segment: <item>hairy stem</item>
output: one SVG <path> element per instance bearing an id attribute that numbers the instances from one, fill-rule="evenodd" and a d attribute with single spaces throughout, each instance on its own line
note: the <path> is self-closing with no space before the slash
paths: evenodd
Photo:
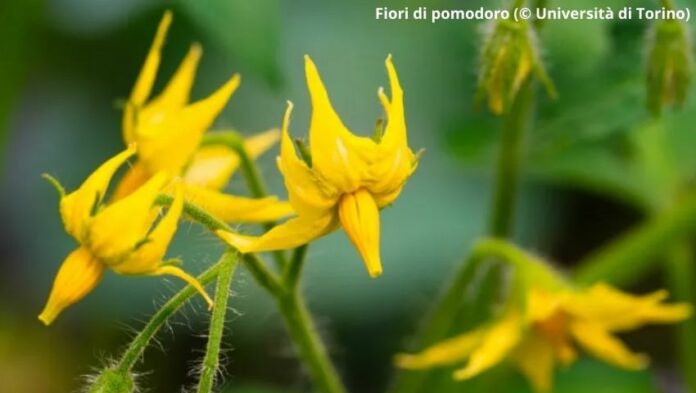
<path id="1" fill-rule="evenodd" d="M 215 297 L 214 301 L 215 305 L 212 314 L 209 327 L 209 333 L 205 356 L 203 360 L 200 377 L 197 390 L 198 393 L 211 393 L 215 383 L 215 379 L 220 363 L 220 349 L 224 330 L 230 287 L 234 271 L 238 261 L 238 256 L 236 252 L 232 251 L 228 251 L 221 257 L 221 265 L 217 280 Z"/>
<path id="2" fill-rule="evenodd" d="M 138 360 L 142 355 L 148 344 L 162 326 L 184 303 L 197 294 L 197 291 L 190 285 L 188 285 L 167 301 L 151 318 L 132 341 L 124 353 L 116 366 L 119 371 L 126 372 L 130 371 Z M 224 257 L 203 273 L 197 278 L 201 285 L 205 285 L 211 282 L 218 274 L 224 262 Z"/>

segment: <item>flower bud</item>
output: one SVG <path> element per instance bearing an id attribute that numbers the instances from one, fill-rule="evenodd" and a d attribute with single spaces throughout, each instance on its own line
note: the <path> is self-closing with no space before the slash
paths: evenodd
<path id="1" fill-rule="evenodd" d="M 125 372 L 115 369 L 104 369 L 94 380 L 88 390 L 89 393 L 131 393 L 136 390 L 133 376 L 129 372 Z"/>
<path id="2" fill-rule="evenodd" d="M 691 79 L 692 61 L 691 46 L 688 28 L 685 24 L 677 20 L 661 20 L 655 24 L 648 35 L 647 84 L 647 108 L 656 115 L 660 114 L 663 106 L 670 105 L 677 108 L 684 103 Z"/>
<path id="3" fill-rule="evenodd" d="M 555 89 L 543 66 L 538 53 L 537 40 L 533 27 L 524 21 L 500 20 L 489 26 L 489 30 L 485 35 L 480 61 L 477 99 L 478 103 L 486 97 L 491 111 L 498 115 L 506 113 L 521 87 L 532 73 L 544 84 L 549 95 L 555 98 L 556 94 Z"/>

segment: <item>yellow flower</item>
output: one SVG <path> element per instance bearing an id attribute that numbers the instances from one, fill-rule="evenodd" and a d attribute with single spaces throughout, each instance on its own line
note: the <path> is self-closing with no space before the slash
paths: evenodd
<path id="1" fill-rule="evenodd" d="M 212 301 L 197 280 L 178 267 L 162 261 L 168 246 L 177 229 L 177 224 L 183 208 L 183 193 L 180 187 L 171 206 L 157 224 L 160 208 L 153 205 L 157 196 L 171 180 L 165 172 L 159 172 L 129 195 L 108 205 L 104 204 L 104 196 L 113 175 L 136 151 L 132 146 L 107 161 L 91 174 L 77 190 L 67 195 L 61 195 L 60 212 L 66 231 L 78 241 L 79 247 L 68 255 L 58 272 L 46 305 L 38 318 L 48 326 L 66 308 L 86 296 L 98 283 L 107 267 L 119 274 L 130 275 L 172 275 L 180 278 L 195 287 L 212 307 Z"/>
<path id="2" fill-rule="evenodd" d="M 547 289 L 543 286 L 533 287 L 526 293 L 526 308 L 510 306 L 501 318 L 490 324 L 434 345 L 416 355 L 398 354 L 395 361 L 400 367 L 410 369 L 423 369 L 469 361 L 465 366 L 455 371 L 453 375 L 456 380 L 468 379 L 481 373 L 508 358 L 530 382 L 537 392 L 551 392 L 554 365 L 558 363 L 568 366 L 577 358 L 577 345 L 605 362 L 630 370 L 641 369 L 647 365 L 648 359 L 645 355 L 633 353 L 613 334 L 635 329 L 647 323 L 672 323 L 688 318 L 692 308 L 687 304 L 663 304 L 668 295 L 666 291 L 659 291 L 643 296 L 636 296 L 624 293 L 605 284 L 599 283 L 585 290 L 566 288 Z"/>
<path id="3" fill-rule="evenodd" d="M 127 146 L 134 142 L 138 148 L 138 160 L 126 174 L 116 189 L 115 199 L 122 198 L 139 187 L 153 175 L 163 170 L 183 178 L 186 197 L 225 221 L 267 222 L 288 215 L 293 211 L 287 202 L 280 202 L 274 197 L 251 199 L 215 192 L 223 189 L 240 163 L 238 155 L 225 146 L 199 146 L 204 135 L 239 85 L 240 79 L 238 74 L 233 75 L 223 86 L 206 98 L 189 104 L 189 96 L 202 52 L 200 45 L 194 44 L 160 96 L 149 100 L 161 58 L 161 52 L 173 15 L 167 11 L 161 21 L 154 40 L 124 111 L 123 120 L 123 135 Z M 279 130 L 271 130 L 255 136 L 245 141 L 245 148 L 253 160 L 275 144 L 279 138 Z"/>
<path id="4" fill-rule="evenodd" d="M 312 103 L 312 113 L 309 135 L 311 157 L 306 161 L 298 157 L 288 130 L 292 106 L 290 102 L 284 118 L 281 143 L 281 152 L 278 162 L 289 196 L 290 203 L 298 215 L 259 237 L 252 237 L 219 230 L 218 235 L 225 241 L 242 252 L 252 252 L 285 249 L 305 244 L 332 231 L 341 224 L 364 260 L 369 275 L 377 278 L 382 272 L 379 250 L 379 209 L 392 203 L 399 195 L 405 183 L 417 166 L 417 158 L 408 147 L 403 104 L 403 93 L 390 56 L 385 60 L 391 87 L 391 99 L 387 98 L 382 89 L 377 92 L 388 119 L 383 135 L 377 135 L 374 139 L 356 136 L 347 129 L 333 108 L 314 63 L 306 55 L 305 62 L 307 83 Z"/>

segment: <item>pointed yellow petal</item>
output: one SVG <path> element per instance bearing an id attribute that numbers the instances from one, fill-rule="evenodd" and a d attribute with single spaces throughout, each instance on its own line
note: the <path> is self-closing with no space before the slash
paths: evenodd
<path id="1" fill-rule="evenodd" d="M 361 189 L 353 193 L 344 195 L 340 200 L 338 210 L 340 222 L 351 241 L 358 250 L 364 262 L 369 274 L 372 278 L 379 277 L 382 273 L 382 269 L 379 249 L 380 233 L 379 210 L 372 196 L 365 189 Z"/>
<path id="2" fill-rule="evenodd" d="M 316 216 L 325 214 L 335 206 L 338 201 L 339 194 L 335 187 L 319 178 L 297 155 L 294 144 L 289 134 L 289 126 L 293 105 L 289 101 L 282 125 L 281 154 L 277 164 L 283 176 L 289 199 L 295 211 L 301 216 Z"/>
<path id="3" fill-rule="evenodd" d="M 570 327 L 572 333 L 576 341 L 586 350 L 601 360 L 620 367 L 632 370 L 637 370 L 645 368 L 648 363 L 648 358 L 644 355 L 632 353 L 620 340 L 609 333 L 600 325 L 592 322 L 574 321 Z"/>
<path id="4" fill-rule="evenodd" d="M 240 162 L 238 155 L 227 147 L 219 145 L 203 146 L 195 152 L 190 165 L 187 169 L 183 177 L 185 183 L 191 185 L 212 189 L 219 190 L 223 189 L 231 176 L 238 167 Z"/>
<path id="5" fill-rule="evenodd" d="M 144 105 L 152 90 L 161 59 L 161 51 L 170 25 L 173 17 L 171 11 L 166 11 L 163 16 L 160 22 L 154 39 L 145 61 L 131 93 L 123 118 L 123 127 L 124 139 L 127 143 L 131 143 L 135 141 L 135 125 L 139 110 Z"/>
<path id="6" fill-rule="evenodd" d="M 142 106 L 150 95 L 161 59 L 161 50 L 164 44 L 165 39 L 173 18 L 172 11 L 166 10 L 160 22 L 154 39 L 143 66 L 132 91 L 130 97 L 130 102 L 137 107 Z"/>
<path id="7" fill-rule="evenodd" d="M 169 265 L 163 265 L 158 268 L 150 274 L 158 276 L 161 275 L 171 275 L 177 277 L 181 279 L 196 289 L 203 298 L 204 298 L 208 305 L 209 310 L 213 308 L 214 304 L 213 300 L 210 297 L 202 286 L 195 277 L 190 275 L 181 269 L 175 266 Z"/>
<path id="8" fill-rule="evenodd" d="M 345 126 L 333 108 L 315 65 L 309 57 L 305 55 L 305 66 L 307 83 L 312 103 L 312 113 L 309 133 L 311 156 L 312 154 L 313 169 L 319 173 L 344 192 L 353 192 L 360 186 L 360 180 L 368 178 L 368 159 L 375 155 L 376 143 L 368 138 L 355 136 Z"/>
<path id="9" fill-rule="evenodd" d="M 227 231 L 217 230 L 216 234 L 226 243 L 243 253 L 268 251 L 288 249 L 303 245 L 326 234 L 335 228 L 335 224 L 332 216 L 328 215 L 320 217 L 312 218 L 301 217 L 293 218 L 280 225 L 275 227 L 260 237 L 247 236 Z"/>
<path id="10" fill-rule="evenodd" d="M 425 369 L 440 366 L 447 365 L 458 362 L 463 362 L 480 343 L 484 331 L 481 328 L 473 331 L 445 340 L 432 346 L 417 354 L 398 354 L 395 358 L 395 362 L 398 367 L 409 369 Z"/>
<path id="11" fill-rule="evenodd" d="M 631 330 L 648 323 L 674 323 L 688 318 L 691 313 L 691 306 L 683 303 L 671 304 L 662 303 L 669 296 L 665 290 L 642 296 L 636 296 L 622 292 L 603 283 L 598 283 L 585 292 L 575 293 L 565 307 L 573 314 L 600 324 L 609 331 L 622 331 Z"/>
<path id="12" fill-rule="evenodd" d="M 135 162 L 124 174 L 115 188 L 110 200 L 112 203 L 129 195 L 143 185 L 151 176 L 151 175 L 141 162 Z"/>
<path id="13" fill-rule="evenodd" d="M 275 197 L 270 197 L 254 199 L 226 194 L 216 191 L 194 186 L 186 185 L 186 199 L 198 206 L 204 209 L 216 217 L 227 222 L 238 222 L 261 223 L 274 221 L 294 213 L 289 203 L 280 201 Z"/>
<path id="14" fill-rule="evenodd" d="M 508 314 L 486 331 L 479 347 L 474 350 L 467 365 L 454 373 L 454 378 L 458 380 L 468 379 L 479 374 L 500 362 L 507 356 L 520 341 L 521 337 L 522 322 L 520 316 L 514 312 L 508 312 Z"/>
<path id="15" fill-rule="evenodd" d="M 414 155 L 408 146 L 403 101 L 403 92 L 390 55 L 385 62 L 390 80 L 391 100 L 387 98 L 382 88 L 377 91 L 388 120 L 384 134 L 378 146 L 377 160 L 371 164 L 370 175 L 375 181 L 371 182 L 367 187 L 378 202 L 378 206 L 383 207 L 393 202 L 398 196 L 406 181 L 416 169 L 417 163 Z"/>
<path id="16" fill-rule="evenodd" d="M 143 108 L 140 115 L 147 118 L 161 114 L 166 114 L 183 108 L 188 102 L 191 89 L 193 85 L 198 64 L 202 55 L 202 47 L 198 44 L 193 44 L 186 56 L 162 93 Z"/>
<path id="17" fill-rule="evenodd" d="M 520 371 L 530 382 L 534 389 L 538 393 L 547 393 L 551 391 L 553 378 L 554 364 L 554 350 L 551 344 L 538 334 L 532 333 L 526 336 L 514 351 L 513 358 L 517 367 Z"/>
<path id="18" fill-rule="evenodd" d="M 279 141 L 281 133 L 277 128 L 275 128 L 251 136 L 245 139 L 244 144 L 245 149 L 252 159 L 256 159 L 271 148 Z"/>
<path id="19" fill-rule="evenodd" d="M 106 267 L 85 248 L 81 247 L 69 254 L 61 266 L 54 281 L 53 286 L 46 305 L 38 318 L 46 325 L 50 325 L 61 312 L 66 308 L 80 300 L 95 288 L 99 282 Z"/>
<path id="20" fill-rule="evenodd" d="M 111 265 L 112 270 L 122 274 L 146 274 L 150 273 L 158 268 L 166 253 L 168 247 L 177 229 L 179 219 L 183 211 L 184 199 L 184 193 L 181 185 L 177 185 L 176 194 L 172 203 L 167 212 L 148 236 L 144 243 L 131 253 L 127 257 L 123 262 Z"/>
<path id="21" fill-rule="evenodd" d="M 144 239 L 155 217 L 151 214 L 154 210 L 153 204 L 157 196 L 169 180 L 168 176 L 163 173 L 158 173 L 137 190 L 126 197 L 106 207 L 95 216 L 89 229 L 89 244 L 93 253 L 107 264 L 118 263 L 123 256 L 133 250 L 138 243 Z"/>
<path id="22" fill-rule="evenodd" d="M 240 81 L 239 75 L 234 75 L 228 82 L 208 97 L 184 108 L 178 112 L 167 114 L 166 119 L 159 123 L 145 123 L 138 127 L 138 152 L 141 159 L 151 173 L 166 170 L 173 174 L 181 174 L 185 166 L 193 156 L 204 134 L 224 107 L 232 94 L 238 86 Z"/>
<path id="23" fill-rule="evenodd" d="M 390 84 L 391 100 L 387 98 L 382 89 L 378 90 L 378 94 L 387 116 L 387 124 L 380 144 L 391 146 L 407 146 L 407 137 L 403 101 L 403 91 L 400 84 L 397 73 L 393 64 L 391 55 L 389 55 L 385 62 L 388 73 Z"/>
<path id="24" fill-rule="evenodd" d="M 111 179 L 120 166 L 135 153 L 135 148 L 131 146 L 126 150 L 109 159 L 93 172 L 83 183 L 78 189 L 61 199 L 60 204 L 60 211 L 63 223 L 68 233 L 81 242 L 84 240 L 86 225 L 95 207 L 103 198 L 106 192 Z"/>

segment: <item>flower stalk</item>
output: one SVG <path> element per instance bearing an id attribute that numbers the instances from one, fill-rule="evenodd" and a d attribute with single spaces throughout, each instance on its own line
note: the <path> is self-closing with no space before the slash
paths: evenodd
<path id="1" fill-rule="evenodd" d="M 490 235 L 501 238 L 509 237 L 513 229 L 516 200 L 520 172 L 522 148 L 526 131 L 533 108 L 533 84 L 528 80 L 521 88 L 512 105 L 509 113 L 505 115 L 503 129 L 502 142 L 500 148 L 496 172 L 494 198 L 489 231 Z"/>
<path id="2" fill-rule="evenodd" d="M 238 256 L 236 252 L 232 251 L 228 251 L 221 257 L 221 265 L 217 279 L 215 298 L 214 299 L 215 304 L 210 321 L 208 341 L 205 355 L 201 368 L 201 372 L 197 390 L 198 393 L 211 393 L 215 383 L 215 377 L 218 371 L 220 364 L 219 356 L 226 318 L 227 305 L 230 294 L 230 288 L 234 271 L 238 261 Z"/>

